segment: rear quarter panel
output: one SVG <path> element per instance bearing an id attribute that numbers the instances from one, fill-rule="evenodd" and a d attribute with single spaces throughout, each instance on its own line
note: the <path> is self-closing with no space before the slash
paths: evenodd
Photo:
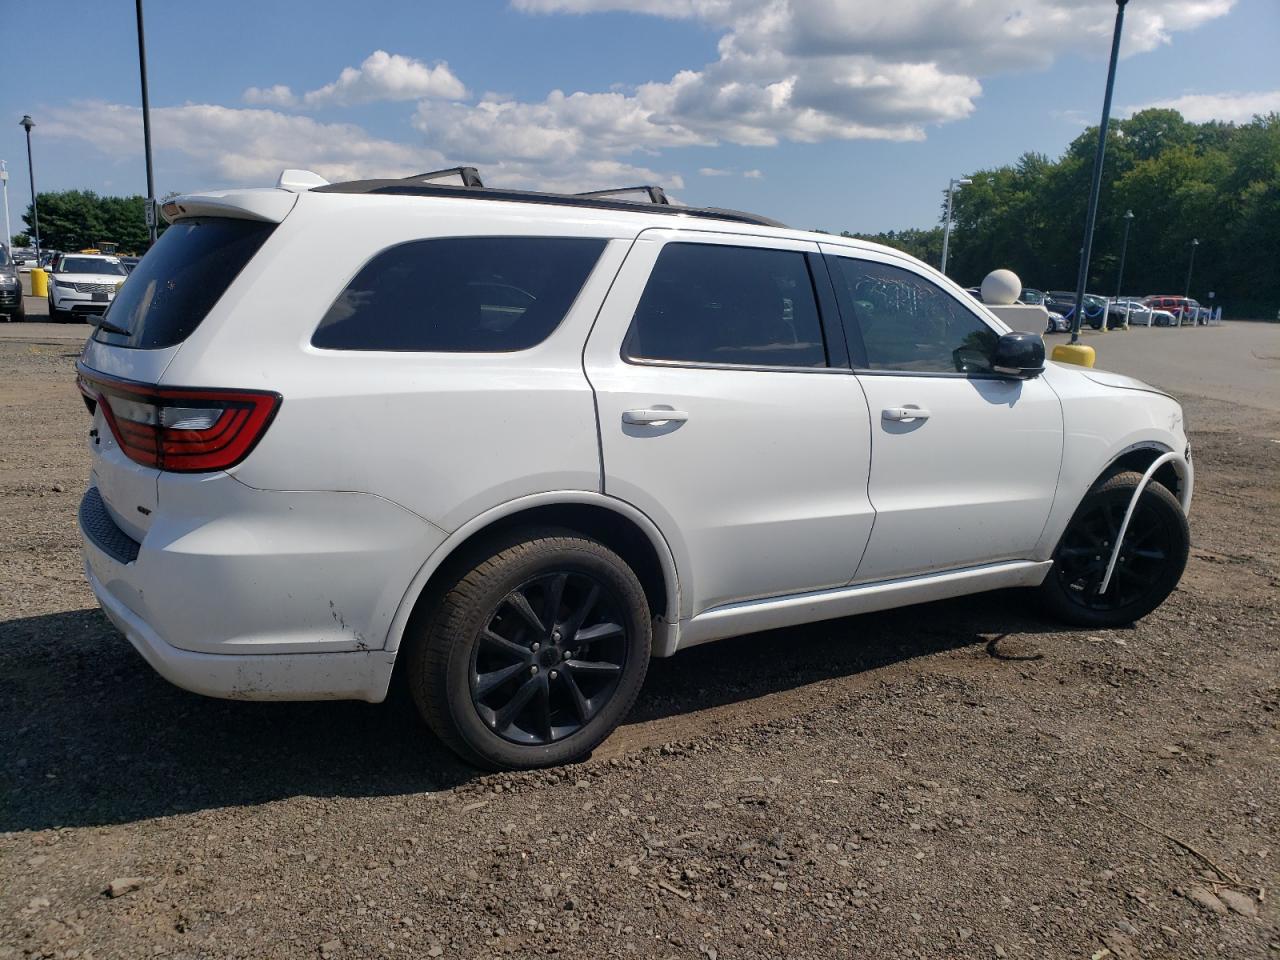
<path id="1" fill-rule="evenodd" d="M 599 454 L 592 392 L 582 370 L 582 345 L 635 229 L 606 220 L 535 217 L 494 204 L 494 213 L 477 215 L 474 203 L 375 196 L 305 195 L 174 359 L 163 377 L 167 385 L 210 385 L 278 391 L 284 399 L 276 419 L 252 454 L 232 472 L 241 482 L 260 489 L 350 491 L 381 495 L 449 532 L 498 503 L 549 490 L 600 490 Z M 391 245 L 430 236 L 599 236 L 610 241 L 565 320 L 541 345 L 511 354 L 413 353 L 318 350 L 310 345 L 311 335 L 331 303 L 368 259 Z"/>

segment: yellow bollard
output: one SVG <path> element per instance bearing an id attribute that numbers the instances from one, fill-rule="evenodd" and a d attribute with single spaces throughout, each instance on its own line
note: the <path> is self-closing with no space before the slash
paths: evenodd
<path id="1" fill-rule="evenodd" d="M 31 296 L 34 297 L 44 298 L 48 296 L 48 274 L 45 270 L 38 268 L 34 268 L 30 271 L 31 283 Z"/>
<path id="2" fill-rule="evenodd" d="M 1075 364 L 1090 368 L 1094 366 L 1096 357 L 1095 351 L 1092 347 L 1079 343 L 1073 344 L 1068 343 L 1055 345 L 1051 354 L 1052 361 Z"/>

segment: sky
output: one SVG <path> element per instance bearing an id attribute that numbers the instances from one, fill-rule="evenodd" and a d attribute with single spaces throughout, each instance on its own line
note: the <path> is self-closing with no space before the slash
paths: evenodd
<path id="1" fill-rule="evenodd" d="M 149 0 L 145 13 L 157 195 L 236 185 L 270 186 L 285 166 L 311 169 L 332 180 L 405 175 L 457 164 L 476 165 L 488 185 L 571 191 L 658 182 L 682 202 L 757 211 L 798 227 L 865 232 L 933 225 L 948 179 L 1034 151 L 1055 157 L 1100 114 L 1115 6 L 1114 0 L 451 0 L 276 0 L 211 4 Z M 107 194 L 146 194 L 134 5 L 126 0 L 63 0 L 56 32 L 48 22 L 0 33 L 0 158 L 8 163 L 11 218 L 16 233 L 30 197 L 22 114 L 32 115 L 37 190 L 88 189 Z M 1114 100 L 1117 116 L 1151 105 L 1176 106 L 1190 119 L 1247 121 L 1253 113 L 1280 111 L 1280 0 L 1131 0 Z M 0 0 L 0 22 L 14 26 L 31 5 Z"/>

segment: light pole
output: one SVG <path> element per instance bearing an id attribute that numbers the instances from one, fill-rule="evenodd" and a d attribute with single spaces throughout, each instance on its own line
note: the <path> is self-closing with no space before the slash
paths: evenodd
<path id="1" fill-rule="evenodd" d="M 1127 210 L 1123 216 L 1125 225 L 1117 284 L 1116 296 L 1117 300 L 1121 295 L 1123 284 L 1124 270 L 1127 251 L 1127 246 L 1131 224 L 1134 217 L 1132 210 Z"/>
<path id="2" fill-rule="evenodd" d="M 1190 243 L 1191 250 L 1184 294 L 1184 299 L 1189 298 L 1193 267 L 1196 250 L 1199 244 L 1198 238 L 1193 238 Z"/>
<path id="3" fill-rule="evenodd" d="M 943 245 L 942 249 L 940 269 L 942 273 L 946 274 L 949 247 L 949 236 L 951 231 L 954 191 L 959 187 L 971 184 L 973 180 L 966 178 L 953 179 L 949 181 L 947 194 L 946 217 L 944 227 Z"/>
<path id="4" fill-rule="evenodd" d="M 3 239 L 3 245 L 7 251 L 10 249 L 12 244 L 12 236 L 10 221 L 7 187 L 9 178 L 8 176 L 7 165 L 5 161 L 0 160 L 0 187 L 2 187 L 5 219 L 5 235 Z"/>
<path id="5" fill-rule="evenodd" d="M 147 203 L 150 210 L 154 209 L 155 198 L 152 159 L 148 85 L 147 78 L 143 13 L 142 0 L 136 0 L 136 13 L 143 121 L 145 162 L 147 183 Z M 153 212 L 148 218 L 148 228 L 150 242 L 153 246 L 157 238 L 156 223 Z"/>
<path id="6" fill-rule="evenodd" d="M 1071 344 L 1078 343 L 1080 326 L 1083 314 L 1085 288 L 1087 283 L 1092 241 L 1099 197 L 1104 156 L 1125 7 L 1128 0 L 1116 0 L 1117 8 L 1104 101 L 1094 162 L 1077 286 L 1072 324 Z M 1106 330 L 1106 317 L 1104 313 L 1102 329 Z"/>
<path id="7" fill-rule="evenodd" d="M 39 263 L 41 250 L 38 217 L 38 210 L 33 168 L 31 144 L 31 130 L 36 124 L 29 115 L 24 115 L 20 122 L 26 133 L 31 198 L 32 202 L 33 223 L 32 223 L 37 266 Z"/>

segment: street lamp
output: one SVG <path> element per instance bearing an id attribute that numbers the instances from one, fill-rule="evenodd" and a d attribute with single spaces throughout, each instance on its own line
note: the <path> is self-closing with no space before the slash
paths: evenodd
<path id="1" fill-rule="evenodd" d="M 36 259 L 36 263 L 39 264 L 41 250 L 38 217 L 38 211 L 32 159 L 31 142 L 31 130 L 36 124 L 29 115 L 24 115 L 19 124 L 25 129 L 26 136 L 33 219 L 32 224 Z"/>
<path id="2" fill-rule="evenodd" d="M 1198 238 L 1193 238 L 1190 243 L 1191 250 L 1184 294 L 1184 299 L 1189 298 L 1192 274 L 1196 249 L 1199 244 Z"/>
<path id="3" fill-rule="evenodd" d="M 972 184 L 972 179 L 966 178 L 950 179 L 947 191 L 947 201 L 940 269 L 942 273 L 946 275 L 949 245 L 949 237 L 952 225 L 953 196 L 955 190 L 959 187 Z"/>
<path id="4" fill-rule="evenodd" d="M 1125 8 L 1127 0 L 1116 0 L 1117 8 L 1104 101 L 1093 168 L 1083 243 L 1082 247 L 1072 323 L 1071 344 L 1078 343 L 1080 326 L 1083 315 L 1085 289 L 1087 282 L 1093 235 L 1099 197 L 1105 149 Z M 1103 330 L 1107 327 L 1106 317 L 1104 313 Z"/>
<path id="5" fill-rule="evenodd" d="M 1119 268 L 1116 293 L 1117 300 L 1121 295 L 1123 284 L 1124 270 L 1127 250 L 1127 246 L 1131 224 L 1134 217 L 1132 209 L 1126 211 L 1123 217 L 1125 225 Z"/>
<path id="6" fill-rule="evenodd" d="M 136 13 L 142 105 L 145 159 L 147 186 L 148 231 L 151 245 L 155 244 L 157 237 L 157 229 L 154 210 L 155 200 L 151 143 L 150 119 L 142 0 L 136 0 Z"/>
<path id="7" fill-rule="evenodd" d="M 6 161 L 0 160 L 0 189 L 2 187 L 5 219 L 5 233 L 2 245 L 7 249 L 11 248 L 12 240 L 12 235 L 9 214 L 9 209 L 7 188 L 9 176 L 8 175 Z"/>

